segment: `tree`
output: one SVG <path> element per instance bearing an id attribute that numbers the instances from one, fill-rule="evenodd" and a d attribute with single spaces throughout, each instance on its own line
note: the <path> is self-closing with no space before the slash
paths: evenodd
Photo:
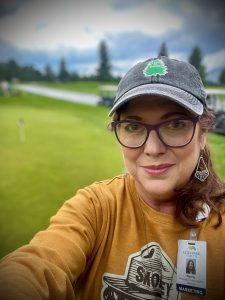
<path id="1" fill-rule="evenodd" d="M 197 46 L 195 46 L 192 50 L 192 51 L 189 57 L 189 63 L 193 65 L 198 71 L 200 74 L 202 80 L 205 85 L 206 81 L 206 76 L 205 67 L 202 63 L 202 53 L 199 47 Z"/>
<path id="2" fill-rule="evenodd" d="M 164 41 L 161 45 L 159 50 L 158 57 L 163 56 L 167 56 L 168 58 L 168 53 L 166 44 Z"/>
<path id="3" fill-rule="evenodd" d="M 112 80 L 111 69 L 110 63 L 109 62 L 109 58 L 107 46 L 105 42 L 103 41 L 101 41 L 99 47 L 99 60 L 100 60 L 98 69 L 97 70 L 97 79 L 101 81 L 107 81 Z"/>
<path id="4" fill-rule="evenodd" d="M 20 74 L 19 79 L 23 81 L 39 81 L 43 79 L 42 75 L 40 71 L 35 69 L 32 65 L 28 65 L 26 66 L 20 67 Z"/>
<path id="5" fill-rule="evenodd" d="M 70 80 L 73 81 L 79 80 L 80 78 L 79 74 L 75 71 L 71 73 L 70 74 Z"/>
<path id="6" fill-rule="evenodd" d="M 3 63 L 0 64 L 0 80 L 5 80 L 10 81 L 14 78 L 18 78 L 19 74 L 19 67 L 16 62 L 16 61 L 12 59 L 7 62 Z"/>
<path id="7" fill-rule="evenodd" d="M 221 85 L 225 85 L 225 68 L 223 68 L 219 76 L 219 82 Z"/>
<path id="8" fill-rule="evenodd" d="M 59 68 L 58 79 L 61 81 L 66 82 L 64 81 L 69 81 L 70 77 L 70 75 L 67 70 L 66 68 L 66 64 L 64 59 L 62 58 L 59 63 Z"/>
<path id="9" fill-rule="evenodd" d="M 53 81 L 55 80 L 55 76 L 50 65 L 48 63 L 45 67 L 44 78 L 46 81 Z"/>
<path id="10" fill-rule="evenodd" d="M 33 67 L 32 65 L 22 66 L 18 65 L 16 61 L 12 59 L 7 62 L 0 63 L 0 80 L 4 80 L 11 81 L 15 79 L 21 80 L 24 81 L 38 81 L 43 80 L 43 77 L 41 72 Z"/>

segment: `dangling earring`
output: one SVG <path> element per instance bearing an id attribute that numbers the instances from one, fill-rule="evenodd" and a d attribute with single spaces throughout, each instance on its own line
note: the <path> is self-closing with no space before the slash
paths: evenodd
<path id="1" fill-rule="evenodd" d="M 195 177 L 202 182 L 204 182 L 207 178 L 209 176 L 209 172 L 206 165 L 204 160 L 203 155 L 200 155 L 196 169 L 195 173 Z"/>

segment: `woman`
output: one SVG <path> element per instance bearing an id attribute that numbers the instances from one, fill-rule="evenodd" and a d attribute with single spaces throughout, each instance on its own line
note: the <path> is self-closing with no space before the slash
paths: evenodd
<path id="1" fill-rule="evenodd" d="M 188 260 L 186 268 L 186 273 L 189 274 L 196 274 L 195 265 L 194 261 L 191 259 L 189 260 Z"/>
<path id="2" fill-rule="evenodd" d="M 2 260 L 0 271 L 0 293 L 6 299 L 95 299 L 199 299 L 200 295 L 205 295 L 204 299 L 224 299 L 225 263 L 225 223 L 224 216 L 225 186 L 214 173 L 207 143 L 207 134 L 213 124 L 213 118 L 206 106 L 206 95 L 199 75 L 195 68 L 187 63 L 163 57 L 142 62 L 133 67 L 123 78 L 119 84 L 117 96 L 110 114 L 114 118 L 110 126 L 114 132 L 121 146 L 127 173 L 108 180 L 96 183 L 79 191 L 73 198 L 66 202 L 52 219 L 48 229 L 39 233 L 31 240 L 30 244 L 19 249 Z M 195 282 L 183 281 L 179 271 L 189 256 L 194 256 L 201 268 L 199 280 Z"/>

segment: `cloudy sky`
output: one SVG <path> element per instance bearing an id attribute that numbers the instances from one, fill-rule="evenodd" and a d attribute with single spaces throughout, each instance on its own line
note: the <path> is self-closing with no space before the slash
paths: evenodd
<path id="1" fill-rule="evenodd" d="M 105 40 L 108 47 L 111 63 L 116 74 L 122 74 L 132 65 L 138 61 L 157 55 L 161 42 L 166 42 L 169 56 L 180 59 L 187 60 L 194 46 L 199 46 L 204 56 L 204 63 L 210 78 L 218 75 L 218 70 L 225 66 L 225 1 L 219 0 L 93 0 L 0 0 L 0 60 L 5 61 L 11 58 L 16 59 L 21 64 L 33 64 L 42 70 L 48 62 L 56 71 L 60 57 L 65 58 L 68 69 L 76 71 L 82 74 L 94 72 L 98 63 L 98 48 L 100 40 Z"/>

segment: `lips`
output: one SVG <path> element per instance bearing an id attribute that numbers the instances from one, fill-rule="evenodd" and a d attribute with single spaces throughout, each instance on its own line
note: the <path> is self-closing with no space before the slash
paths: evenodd
<path id="1" fill-rule="evenodd" d="M 161 164 L 159 165 L 153 165 L 143 166 L 144 170 L 149 174 L 154 175 L 160 175 L 166 172 L 170 169 L 171 169 L 172 166 L 174 166 L 174 164 Z"/>

